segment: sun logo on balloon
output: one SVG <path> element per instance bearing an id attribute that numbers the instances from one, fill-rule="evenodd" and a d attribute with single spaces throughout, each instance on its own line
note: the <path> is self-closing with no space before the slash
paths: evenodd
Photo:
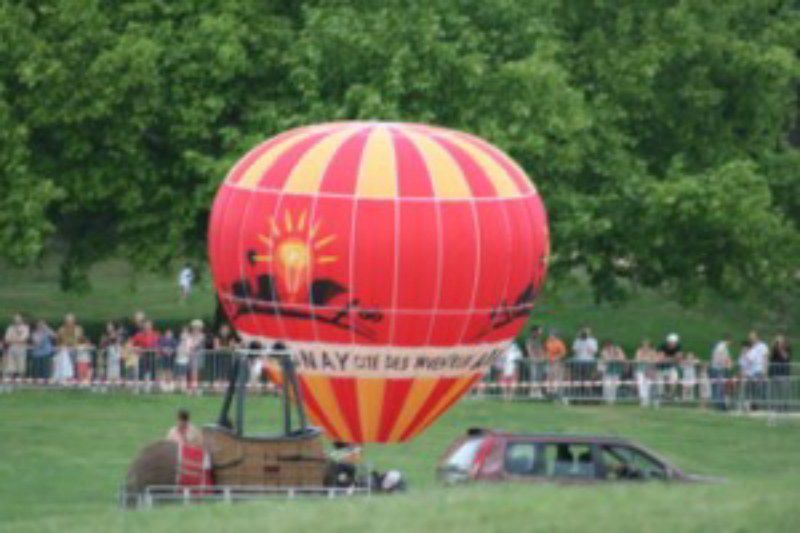
<path id="1" fill-rule="evenodd" d="M 269 217 L 266 234 L 258 234 L 258 239 L 266 246 L 267 254 L 253 256 L 253 261 L 273 264 L 276 268 L 277 274 L 281 279 L 290 299 L 294 299 L 306 284 L 312 266 L 332 263 L 338 260 L 338 256 L 326 252 L 325 248 L 336 240 L 336 235 L 332 234 L 320 236 L 322 221 L 318 220 L 312 224 L 305 210 L 294 216 L 290 210 L 286 210 L 282 218 Z"/>

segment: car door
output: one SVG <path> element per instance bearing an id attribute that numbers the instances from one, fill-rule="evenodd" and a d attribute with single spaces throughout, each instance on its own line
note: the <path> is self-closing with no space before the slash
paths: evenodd
<path id="1" fill-rule="evenodd" d="M 578 441 L 562 441 L 560 442 L 546 442 L 541 445 L 541 451 L 539 472 L 544 478 L 554 481 L 568 483 L 592 483 L 601 480 L 596 447 L 593 443 Z"/>

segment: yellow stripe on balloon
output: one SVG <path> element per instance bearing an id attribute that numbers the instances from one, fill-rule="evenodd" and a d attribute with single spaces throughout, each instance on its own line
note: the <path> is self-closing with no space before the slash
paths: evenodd
<path id="1" fill-rule="evenodd" d="M 441 415 L 447 405 L 454 397 L 462 394 L 468 386 L 470 381 L 474 378 L 473 374 L 459 378 L 439 400 L 422 420 L 415 430 L 410 436 L 411 437 L 419 433 L 424 429 L 439 416 Z"/>
<path id="2" fill-rule="evenodd" d="M 322 411 L 327 418 L 335 432 L 345 442 L 353 442 L 352 434 L 340 411 L 338 402 L 333 391 L 329 377 L 322 375 L 307 374 L 302 377 L 307 382 L 307 389 L 313 396 Z"/>
<path id="3" fill-rule="evenodd" d="M 457 163 L 444 147 L 427 135 L 423 135 L 406 128 L 402 132 L 414 143 L 426 164 L 435 196 L 442 198 L 468 199 L 473 196 L 461 169 Z"/>
<path id="4" fill-rule="evenodd" d="M 380 424 L 380 419 L 382 411 L 385 381 L 383 378 L 360 378 L 356 380 L 357 384 L 357 392 L 362 438 L 366 441 L 376 441 Z"/>
<path id="5" fill-rule="evenodd" d="M 237 184 L 243 187 L 252 188 L 258 185 L 264 174 L 274 163 L 280 156 L 297 144 L 306 139 L 310 136 L 326 128 L 330 128 L 331 124 L 303 129 L 296 134 L 285 139 L 271 147 L 257 158 L 246 171 Z"/>
<path id="6" fill-rule="evenodd" d="M 498 162 L 485 151 L 469 142 L 446 130 L 436 130 L 436 135 L 445 139 L 467 153 L 473 160 L 485 173 L 493 185 L 497 195 L 504 198 L 519 197 L 520 194 L 513 179 L 503 168 Z"/>
<path id="7" fill-rule="evenodd" d="M 402 409 L 393 427 L 387 442 L 397 442 L 403 433 L 413 420 L 424 403 L 427 399 L 438 382 L 440 378 L 416 378 L 413 383 L 406 398 Z"/>
<path id="8" fill-rule="evenodd" d="M 394 198 L 397 194 L 397 172 L 394 146 L 391 134 L 385 126 L 377 126 L 372 128 L 365 144 L 359 168 L 356 191 L 357 197 L 372 198 Z"/>
<path id="9" fill-rule="evenodd" d="M 359 129 L 358 127 L 350 127 L 334 133 L 330 133 L 303 154 L 294 166 L 284 186 L 284 191 L 288 193 L 313 193 L 318 192 L 329 164 L 336 152 L 347 139 Z"/>

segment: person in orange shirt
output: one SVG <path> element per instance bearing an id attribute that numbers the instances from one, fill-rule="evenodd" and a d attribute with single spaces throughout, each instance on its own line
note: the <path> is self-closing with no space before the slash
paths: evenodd
<path id="1" fill-rule="evenodd" d="M 568 352 L 565 343 L 560 339 L 556 330 L 551 330 L 546 338 L 544 346 L 548 362 L 547 378 L 548 382 L 548 390 L 551 395 L 557 395 L 559 390 L 559 384 L 562 380 L 563 372 L 562 360 Z"/>

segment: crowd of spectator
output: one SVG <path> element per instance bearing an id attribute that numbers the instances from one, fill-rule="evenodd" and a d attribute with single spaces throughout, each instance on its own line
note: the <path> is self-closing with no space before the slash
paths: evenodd
<path id="1" fill-rule="evenodd" d="M 636 384 L 636 393 L 643 406 L 668 398 L 694 400 L 698 395 L 706 398 L 722 409 L 732 378 L 745 385 L 747 396 L 756 399 L 766 397 L 765 380 L 770 378 L 776 387 L 787 387 L 786 379 L 791 375 L 791 347 L 785 335 L 777 335 L 769 345 L 754 330 L 741 342 L 737 354 L 729 334 L 714 344 L 707 361 L 701 361 L 694 351 L 685 349 L 677 333 L 670 333 L 657 345 L 644 338 L 629 358 L 621 345 L 608 338 L 598 342 L 589 327 L 581 327 L 569 347 L 556 329 L 550 329 L 546 335 L 542 327 L 534 326 L 524 344 L 513 343 L 495 365 L 490 381 L 499 381 L 506 396 L 517 390 L 517 384 L 535 385 L 526 387 L 531 394 L 558 395 L 564 383 L 586 383 L 588 387 L 599 387 L 605 400 L 611 403 L 617 399 L 620 384 L 623 380 Z"/>
<path id="2" fill-rule="evenodd" d="M 213 371 L 213 379 L 225 379 L 231 365 L 230 358 L 233 349 L 240 345 L 240 339 L 227 324 L 222 324 L 216 332 L 208 330 L 201 319 L 193 320 L 178 331 L 168 327 L 158 330 L 144 312 L 136 312 L 129 321 L 107 323 L 101 335 L 94 341 L 88 336 L 73 314 L 67 314 L 60 325 L 54 330 L 44 319 L 29 323 L 19 314 L 14 315 L 0 343 L 2 358 L 2 373 L 7 378 L 27 378 L 51 380 L 55 382 L 105 380 L 150 380 L 187 385 L 197 383 L 201 370 Z"/>
<path id="3" fill-rule="evenodd" d="M 574 390 L 574 383 L 600 393 L 606 402 L 617 401 L 621 383 L 635 384 L 636 395 L 643 406 L 667 399 L 708 399 L 713 405 L 724 408 L 732 379 L 743 385 L 747 397 L 757 400 L 766 397 L 766 379 L 774 390 L 789 387 L 786 379 L 791 375 L 792 349 L 785 335 L 777 335 L 769 345 L 754 330 L 736 347 L 729 335 L 714 344 L 706 361 L 701 361 L 694 352 L 685 349 L 678 334 L 670 332 L 658 345 L 644 338 L 629 358 L 621 345 L 608 338 L 598 342 L 589 327 L 582 327 L 569 345 L 556 330 L 535 326 L 523 344 L 512 343 L 492 369 L 489 380 L 500 384 L 504 394 L 509 395 L 526 385 L 529 394 L 558 397 L 568 383 Z M 7 378 L 30 378 L 61 382 L 122 381 L 153 381 L 187 387 L 197 383 L 227 379 L 232 364 L 231 353 L 243 343 L 226 323 L 213 331 L 198 318 L 177 330 L 167 327 L 159 330 L 141 310 L 126 321 L 107 323 L 103 332 L 95 341 L 91 340 L 73 314 L 67 314 L 55 330 L 45 320 L 27 321 L 19 314 L 14 315 L 0 342 L 3 376 Z M 250 379 L 268 379 L 269 365 L 260 357 L 251 357 Z M 186 295 L 192 283 L 187 280 Z"/>

